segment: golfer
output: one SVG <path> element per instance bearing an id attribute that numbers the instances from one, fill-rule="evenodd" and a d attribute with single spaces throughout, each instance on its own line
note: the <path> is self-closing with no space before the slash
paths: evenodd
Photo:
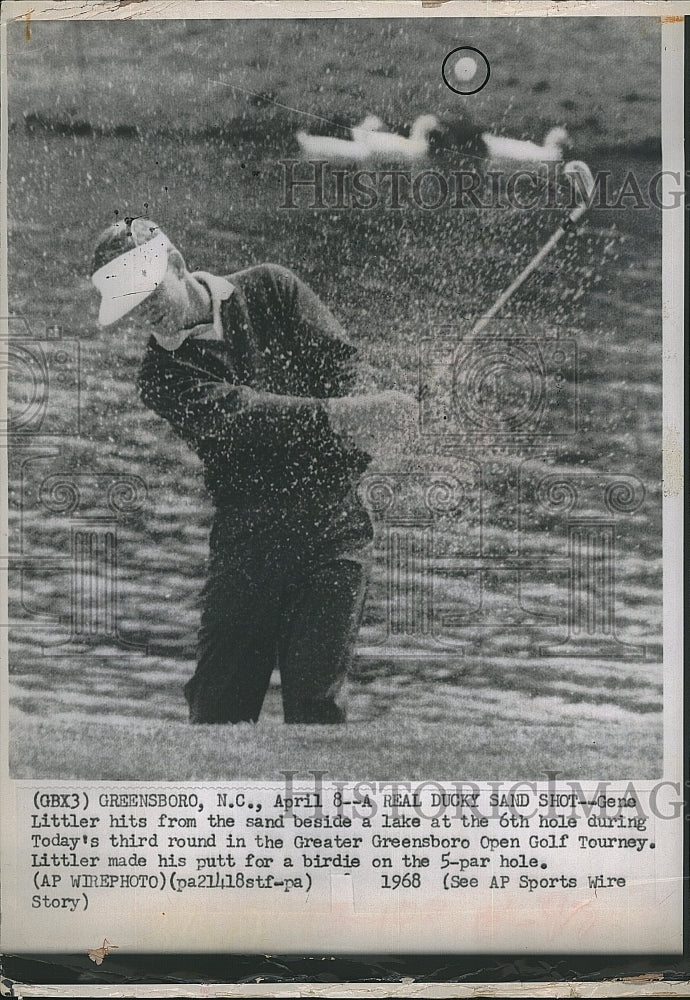
<path id="1" fill-rule="evenodd" d="M 368 374 L 335 318 L 313 292 L 290 271 L 273 263 L 252 267 L 226 277 L 188 271 L 183 256 L 155 223 L 138 217 L 113 224 L 100 235 L 95 251 L 91 279 L 101 294 L 99 324 L 106 327 L 129 315 L 151 334 L 138 377 L 142 401 L 171 425 L 201 459 L 207 488 L 215 504 L 208 577 L 204 587 L 196 673 L 184 687 L 192 723 L 236 723 L 258 719 L 274 666 L 280 669 L 284 718 L 287 723 L 341 723 L 346 715 L 339 699 L 361 620 L 366 583 L 366 562 L 373 527 L 354 490 L 380 440 L 414 419 L 415 400 L 399 391 L 365 392 Z"/>

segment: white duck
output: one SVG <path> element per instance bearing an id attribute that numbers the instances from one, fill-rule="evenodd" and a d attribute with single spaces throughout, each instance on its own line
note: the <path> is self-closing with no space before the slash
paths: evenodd
<path id="1" fill-rule="evenodd" d="M 563 146 L 569 142 L 569 136 L 565 128 L 559 126 L 552 129 L 548 132 L 541 146 L 534 142 L 527 140 L 520 140 L 505 136 L 497 136 L 487 132 L 480 136 L 486 150 L 486 157 L 495 164 L 514 165 L 541 162 L 555 162 L 563 159 Z"/>
<path id="2" fill-rule="evenodd" d="M 328 136 L 314 135 L 301 130 L 296 133 L 296 138 L 304 159 L 326 160 L 332 163 L 337 162 L 362 162 L 369 158 L 369 148 L 367 144 L 368 137 L 373 131 L 382 127 L 383 123 L 377 116 L 369 115 L 358 125 L 351 129 L 352 140 Z"/>
<path id="3" fill-rule="evenodd" d="M 370 160 L 398 161 L 411 162 L 425 158 L 429 151 L 429 136 L 432 131 L 440 127 L 439 119 L 435 115 L 426 114 L 417 118 L 413 124 L 408 138 L 396 133 L 377 131 L 371 131 L 362 138 L 368 148 Z"/>
<path id="4" fill-rule="evenodd" d="M 367 142 L 370 134 L 383 128 L 383 122 L 377 115 L 368 115 L 359 126 L 353 126 L 351 130 L 351 135 L 354 142 Z"/>

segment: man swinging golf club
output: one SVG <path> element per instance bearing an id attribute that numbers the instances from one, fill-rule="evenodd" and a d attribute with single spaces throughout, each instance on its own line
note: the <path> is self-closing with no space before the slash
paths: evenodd
<path id="1" fill-rule="evenodd" d="M 363 392 L 363 366 L 337 321 L 315 294 L 289 270 L 272 264 L 251 267 L 227 278 L 188 270 L 182 255 L 153 221 L 137 217 L 112 224 L 100 235 L 95 251 L 91 279 L 101 295 L 99 323 L 107 327 L 131 313 L 151 334 L 138 377 L 141 400 L 169 423 L 200 457 L 215 510 L 210 542 L 210 568 L 204 589 L 196 673 L 184 687 L 193 723 L 257 721 L 273 669 L 279 666 L 286 723 L 339 723 L 346 718 L 339 697 L 361 620 L 366 580 L 366 551 L 372 535 L 371 522 L 353 491 L 379 441 L 414 422 L 416 401 L 399 391 Z"/>

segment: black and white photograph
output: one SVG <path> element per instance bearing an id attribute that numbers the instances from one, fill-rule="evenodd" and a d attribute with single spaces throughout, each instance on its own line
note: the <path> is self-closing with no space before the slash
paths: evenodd
<path id="1" fill-rule="evenodd" d="M 9 779 L 43 789 L 80 783 L 292 783 L 299 775 L 339 782 L 659 782 L 680 767 L 681 747 L 671 743 L 680 708 L 680 624 L 673 618 L 674 536 L 682 473 L 678 380 L 682 358 L 677 282 L 667 249 L 683 199 L 682 140 L 663 123 L 675 83 L 666 67 L 674 22 L 635 4 L 609 17 L 561 3 L 557 15 L 464 16 L 454 3 L 408 15 L 404 5 L 363 5 L 363 17 L 343 9 L 228 4 L 223 15 L 201 15 L 202 5 L 140 3 L 111 14 L 8 4 L 3 16 L 6 51 L 6 374 L 8 669 L 6 708 Z M 161 870 L 176 866 L 171 819 L 161 815 L 154 836 Z M 526 888 L 565 888 L 536 855 Z M 33 826 L 64 829 L 38 795 Z M 629 818 L 637 841 L 619 845 L 646 853 L 653 838 Z M 486 849 L 523 849 L 516 834 Z M 458 859 L 458 879 L 478 874 Z M 388 808 L 419 806 L 393 797 Z M 630 790 L 616 808 L 634 808 Z"/>
<path id="2" fill-rule="evenodd" d="M 661 242 L 662 190 L 659 22 L 647 18 L 554 19 L 199 21 L 195 20 L 18 22 L 8 26 L 9 401 L 12 772 L 15 777 L 99 779 L 266 779 L 315 762 L 337 777 L 538 777 L 548 767 L 570 777 L 659 777 L 662 763 L 661 362 Z"/>

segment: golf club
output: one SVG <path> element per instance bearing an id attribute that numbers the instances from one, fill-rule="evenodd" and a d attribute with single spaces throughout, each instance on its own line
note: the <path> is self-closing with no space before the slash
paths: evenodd
<path id="1" fill-rule="evenodd" d="M 594 190 L 594 179 L 588 165 L 582 161 L 570 161 L 564 167 L 564 172 L 571 182 L 578 204 L 512 283 L 498 298 L 489 310 L 481 316 L 472 329 L 473 334 L 480 332 L 498 313 L 515 292 L 551 252 L 566 232 L 579 221 L 589 208 L 591 196 Z"/>

